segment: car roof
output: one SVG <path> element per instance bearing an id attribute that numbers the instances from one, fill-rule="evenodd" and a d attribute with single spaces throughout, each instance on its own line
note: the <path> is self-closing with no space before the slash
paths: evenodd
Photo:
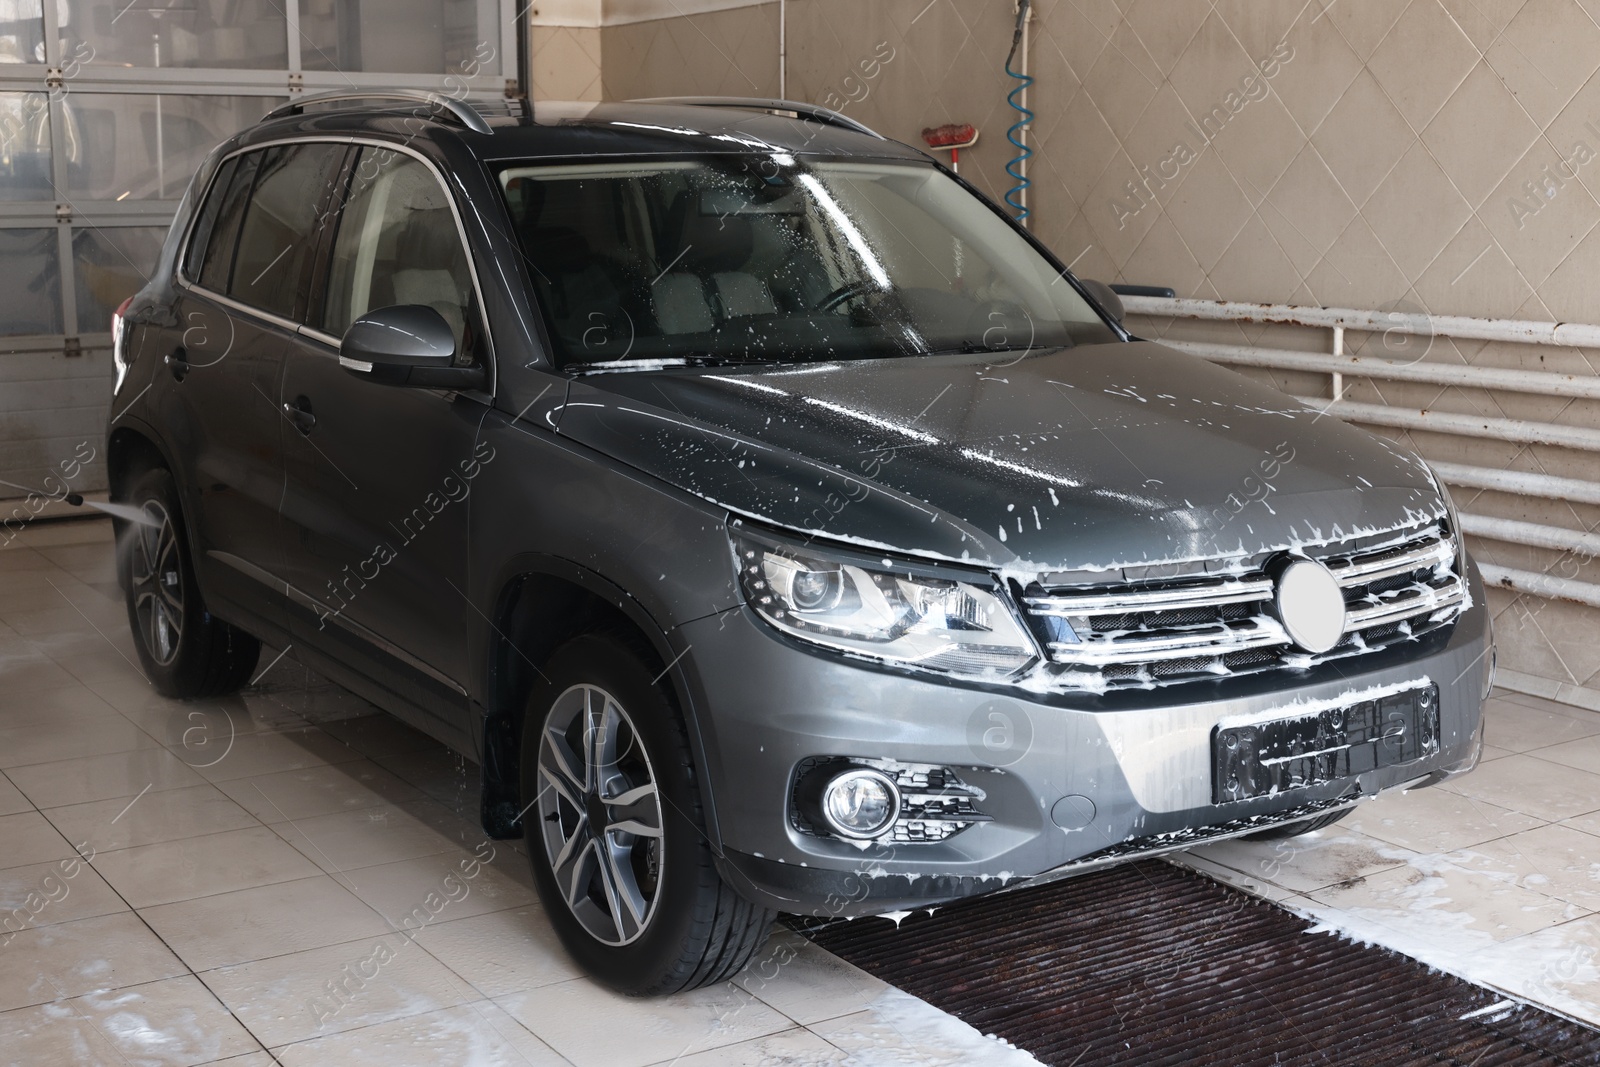
<path id="1" fill-rule="evenodd" d="M 288 132 L 373 135 L 388 139 L 454 139 L 484 160 L 613 156 L 771 153 L 929 160 L 927 153 L 881 136 L 838 112 L 798 102 L 736 98 L 680 98 L 617 102 L 537 102 L 529 109 L 521 102 L 468 103 L 419 93 L 388 101 L 383 94 L 357 99 L 351 94 L 328 94 L 325 105 L 313 96 L 272 111 L 263 122 L 239 135 L 241 146 Z"/>

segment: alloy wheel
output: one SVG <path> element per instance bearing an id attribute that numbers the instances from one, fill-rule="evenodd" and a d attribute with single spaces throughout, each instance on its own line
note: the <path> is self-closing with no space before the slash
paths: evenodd
<path id="1" fill-rule="evenodd" d="M 176 530 L 169 513 L 159 501 L 151 500 L 142 506 L 149 522 L 133 524 L 131 535 L 133 539 L 131 570 L 132 593 L 140 632 L 150 655 L 159 666 L 169 666 L 176 657 L 183 632 L 184 618 L 182 569 Z"/>
<path id="2" fill-rule="evenodd" d="M 602 944 L 624 946 L 643 936 L 654 914 L 662 879 L 662 810 L 655 774 L 631 719 L 616 698 L 597 685 L 577 684 L 555 699 L 544 721 L 538 756 L 539 792 L 536 803 L 547 860 L 563 899 L 586 932 Z"/>

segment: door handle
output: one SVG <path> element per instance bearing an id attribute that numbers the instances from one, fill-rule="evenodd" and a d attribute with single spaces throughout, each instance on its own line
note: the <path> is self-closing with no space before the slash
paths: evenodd
<path id="1" fill-rule="evenodd" d="M 190 370 L 192 369 L 186 358 L 186 350 L 180 346 L 164 358 L 164 363 L 170 370 L 175 381 L 181 382 Z"/>
<path id="2" fill-rule="evenodd" d="M 308 435 L 316 425 L 316 419 L 311 409 L 311 405 L 308 397 L 302 395 L 295 398 L 294 402 L 285 402 L 282 406 L 283 413 L 302 435 Z"/>

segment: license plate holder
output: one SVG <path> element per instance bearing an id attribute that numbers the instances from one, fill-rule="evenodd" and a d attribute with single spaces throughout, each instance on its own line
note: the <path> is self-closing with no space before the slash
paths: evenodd
<path id="1" fill-rule="evenodd" d="M 1310 713 L 1241 724 L 1221 723 L 1212 730 L 1213 770 L 1213 802 L 1219 804 L 1268 796 L 1362 774 L 1372 770 L 1413 762 L 1439 752 L 1438 686 L 1430 684 Z"/>

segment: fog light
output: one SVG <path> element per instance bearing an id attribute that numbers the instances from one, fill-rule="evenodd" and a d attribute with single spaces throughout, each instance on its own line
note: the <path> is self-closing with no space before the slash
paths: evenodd
<path id="1" fill-rule="evenodd" d="M 880 836 L 891 828 L 900 811 L 900 795 L 893 781 L 881 772 L 867 768 L 853 767 L 832 776 L 823 788 L 820 799 L 821 815 L 830 829 L 841 836 L 861 840 Z"/>

